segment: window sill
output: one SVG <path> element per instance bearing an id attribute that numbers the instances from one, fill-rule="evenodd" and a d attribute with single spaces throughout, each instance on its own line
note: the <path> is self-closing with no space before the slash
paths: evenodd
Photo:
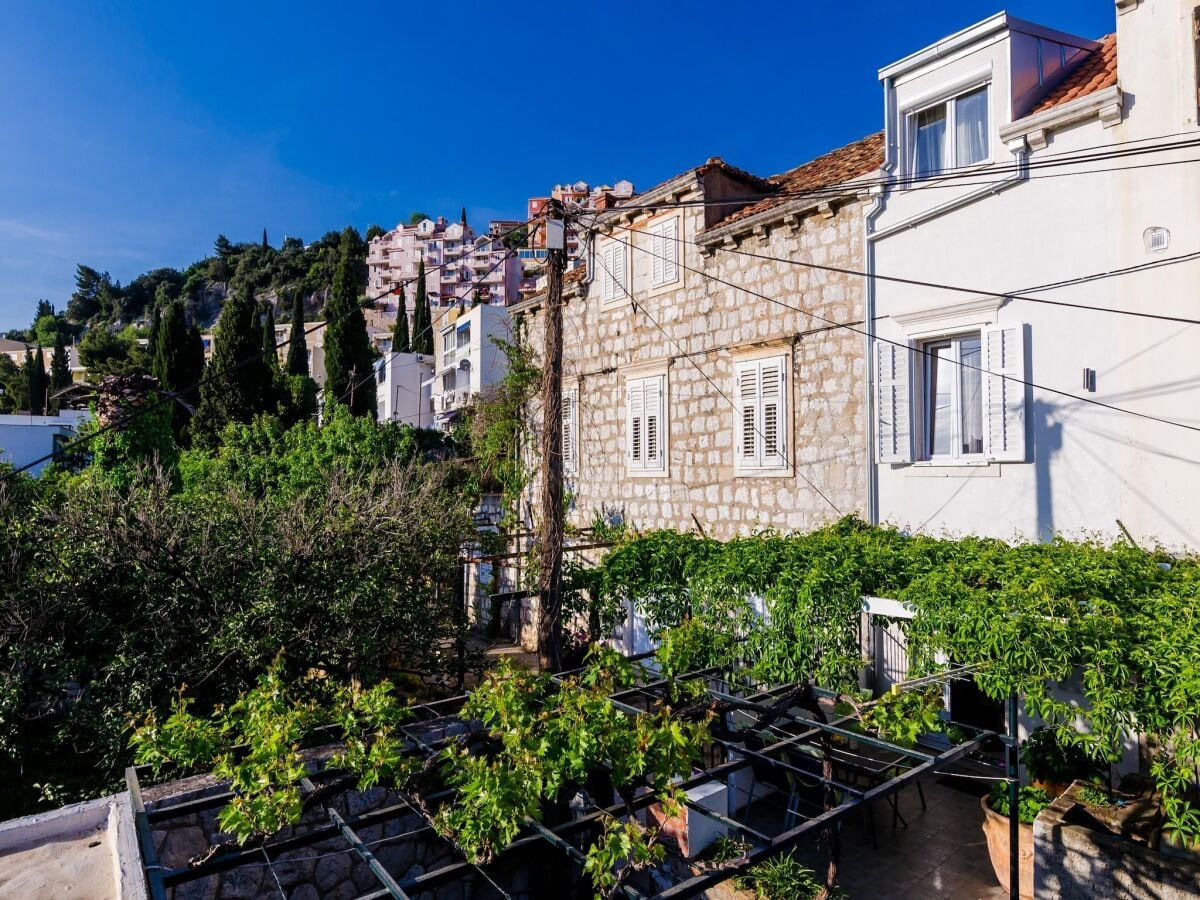
<path id="1" fill-rule="evenodd" d="M 664 469 L 657 470 L 645 469 L 631 469 L 627 468 L 625 473 L 627 478 L 642 479 L 665 479 L 669 477 L 668 472 Z"/>
<path id="2" fill-rule="evenodd" d="M 981 162 L 944 170 L 936 174 L 922 176 L 915 173 L 910 173 L 905 176 L 905 187 L 901 190 L 918 190 L 948 179 L 950 184 L 954 179 L 965 173 L 973 173 L 984 172 L 996 165 L 993 160 L 989 159 Z"/>
<path id="3" fill-rule="evenodd" d="M 783 467 L 781 468 L 760 469 L 750 468 L 735 468 L 734 475 L 735 478 L 751 478 L 755 479 L 764 478 L 783 478 L 794 477 L 794 470 L 790 467 Z"/>
<path id="4" fill-rule="evenodd" d="M 906 465 L 906 474 L 912 477 L 1000 477 L 1002 465 L 993 460 L 983 459 L 979 460 L 923 460 Z"/>

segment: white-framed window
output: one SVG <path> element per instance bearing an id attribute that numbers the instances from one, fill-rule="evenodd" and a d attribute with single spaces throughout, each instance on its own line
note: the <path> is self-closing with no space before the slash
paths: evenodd
<path id="1" fill-rule="evenodd" d="M 562 453 L 563 471 L 568 474 L 576 473 L 578 462 L 577 393 L 574 389 L 563 392 L 561 403 Z"/>
<path id="2" fill-rule="evenodd" d="M 679 277 L 678 252 L 678 235 L 679 221 L 678 217 L 671 217 L 649 227 L 651 258 L 651 286 L 656 287 L 675 282 Z"/>
<path id="3" fill-rule="evenodd" d="M 735 364 L 735 468 L 741 470 L 786 469 L 788 452 L 787 367 L 787 356 L 742 361 Z"/>
<path id="4" fill-rule="evenodd" d="M 626 456 L 628 469 L 632 471 L 651 472 L 661 472 L 665 470 L 665 446 L 666 424 L 664 415 L 665 375 L 659 375 L 629 379 L 626 383 L 627 403 L 627 447 Z"/>
<path id="5" fill-rule="evenodd" d="M 989 85 L 984 85 L 908 113 L 910 173 L 915 178 L 932 177 L 947 171 L 979 163 L 988 159 L 990 154 L 989 129 Z"/>
<path id="6" fill-rule="evenodd" d="M 987 326 L 909 342 L 877 342 L 874 348 L 876 459 L 880 463 L 1008 461 L 1026 461 L 1026 372 L 1023 322 Z"/>
<path id="7" fill-rule="evenodd" d="M 599 247 L 598 254 L 600 263 L 598 275 L 601 284 L 602 300 L 616 302 L 627 298 L 627 265 L 626 244 L 620 241 L 610 241 Z"/>

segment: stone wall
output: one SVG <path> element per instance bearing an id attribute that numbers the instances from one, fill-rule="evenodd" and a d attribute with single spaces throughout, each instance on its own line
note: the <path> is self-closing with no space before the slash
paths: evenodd
<path id="1" fill-rule="evenodd" d="M 649 244 L 643 229 L 667 215 L 679 215 L 681 278 L 673 287 L 649 289 L 649 254 L 632 248 L 632 293 L 638 304 L 603 301 L 597 281 L 569 288 L 564 317 L 564 391 L 577 393 L 578 462 L 567 475 L 571 523 L 586 527 L 597 513 L 646 529 L 704 530 L 709 536 L 723 539 L 761 529 L 808 530 L 865 507 L 864 338 L 852 331 L 830 328 L 829 323 L 862 324 L 862 279 L 734 254 L 718 247 L 706 254 L 695 244 L 703 224 L 703 207 L 692 205 L 613 228 L 612 235 L 641 247 Z M 790 359 L 788 469 L 767 474 L 744 474 L 735 470 L 734 364 L 743 355 L 783 354 Z M 739 249 L 762 255 L 863 269 L 862 206 L 851 200 L 823 215 L 818 213 L 740 235 Z M 632 374 L 666 374 L 666 467 L 660 474 L 630 473 L 626 461 L 625 381 Z M 525 332 L 539 354 L 544 323 L 539 306 L 527 316 Z M 677 195 L 684 201 L 701 198 L 701 185 L 695 179 Z M 707 275 L 781 301 L 793 310 L 712 280 Z M 528 497 L 536 504 L 536 474 Z"/>
<path id="2" fill-rule="evenodd" d="M 1038 816 L 1034 824 L 1034 872 L 1035 896 L 1059 898 L 1063 900 L 1092 900 L 1096 898 L 1120 898 L 1124 900 L 1179 900 L 1200 896 L 1200 866 L 1193 862 L 1168 856 L 1134 841 L 1072 821 L 1080 807 L 1065 794 Z"/>

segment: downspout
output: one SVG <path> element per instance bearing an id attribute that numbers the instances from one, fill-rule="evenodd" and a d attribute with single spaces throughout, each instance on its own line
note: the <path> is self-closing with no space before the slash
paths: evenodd
<path id="1" fill-rule="evenodd" d="M 865 384 L 865 410 L 866 512 L 868 524 L 879 524 L 878 472 L 875 449 L 876 428 L 874 351 L 876 312 L 875 259 L 875 220 L 886 209 L 887 184 L 875 190 L 871 205 L 864 214 L 865 318 L 866 334 L 864 339 L 866 375 Z M 896 160 L 895 147 L 889 135 L 896 134 L 892 119 L 895 104 L 893 82 L 890 76 L 884 83 L 885 156 L 883 167 L 884 174 L 889 175 L 895 170 Z"/>

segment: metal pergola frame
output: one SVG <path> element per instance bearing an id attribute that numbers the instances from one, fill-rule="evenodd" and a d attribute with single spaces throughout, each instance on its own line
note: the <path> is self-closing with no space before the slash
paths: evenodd
<path id="1" fill-rule="evenodd" d="M 704 680 L 708 699 L 742 714 L 769 712 L 780 738 L 755 750 L 713 735 L 711 744 L 727 758 L 681 780 L 677 786 L 684 791 L 707 784 L 720 784 L 736 772 L 757 765 L 802 775 L 806 781 L 839 798 L 836 804 L 811 817 L 788 811 L 803 821 L 773 836 L 688 800 L 685 805 L 744 837 L 753 847 L 734 864 L 701 872 L 657 893 L 644 894 L 625 882 L 619 888 L 629 900 L 689 898 L 821 833 L 873 801 L 892 797 L 905 787 L 975 751 L 999 734 L 956 723 L 972 737 L 942 752 L 901 746 L 843 727 L 858 720 L 859 713 L 837 716 L 825 723 L 800 713 L 795 706 L 782 710 L 770 701 L 787 696 L 803 684 L 765 686 L 749 680 L 744 667 L 708 667 L 685 674 L 674 680 Z M 484 870 L 466 858 L 446 839 L 462 859 L 400 882 L 381 864 L 357 832 L 413 813 L 421 817 L 456 795 L 447 788 L 420 797 L 420 805 L 406 801 L 345 818 L 329 805 L 322 806 L 330 822 L 286 839 L 216 854 L 199 864 L 169 868 L 161 865 L 154 846 L 151 825 L 225 805 L 234 795 L 228 791 L 146 810 L 139 781 L 148 767 L 131 767 L 125 770 L 150 900 L 166 900 L 168 889 L 250 864 L 261 865 L 284 853 L 341 837 L 346 847 L 332 853 L 354 853 L 368 866 L 380 887 L 359 895 L 355 900 L 407 899 L 463 878 L 481 878 L 506 897 L 505 892 Z M 900 757 L 887 770 L 895 774 L 864 790 L 798 767 L 782 756 L 836 736 Z M 656 795 L 649 791 L 631 802 L 600 808 L 553 827 L 528 819 L 527 831 L 499 851 L 494 861 L 512 858 L 522 850 L 543 844 L 555 848 L 580 865 L 584 854 L 570 839 L 580 831 L 597 827 L 604 817 L 622 818 L 656 804 Z M 458 739 L 472 725 L 455 716 L 467 698 L 465 694 L 411 707 L 418 719 L 401 726 L 411 755 L 427 755 Z M 672 682 L 643 667 L 641 684 L 609 694 L 610 703 L 630 714 L 643 714 L 666 700 L 665 691 Z M 345 774 L 325 768 L 300 781 L 301 794 L 310 798 L 320 785 Z M 906 682 L 900 690 L 917 689 L 935 682 L 969 677 L 971 669 L 956 668 L 934 677 Z M 838 693 L 814 687 L 811 692 L 829 702 Z M 324 727 L 313 734 L 335 738 L 334 730 Z M 373 843 L 394 842 L 404 834 Z M 432 741 L 426 731 L 442 732 Z M 554 676 L 559 682 L 574 671 Z M 636 662 L 651 654 L 629 657 Z M 746 810 L 755 802 L 752 791 Z"/>

